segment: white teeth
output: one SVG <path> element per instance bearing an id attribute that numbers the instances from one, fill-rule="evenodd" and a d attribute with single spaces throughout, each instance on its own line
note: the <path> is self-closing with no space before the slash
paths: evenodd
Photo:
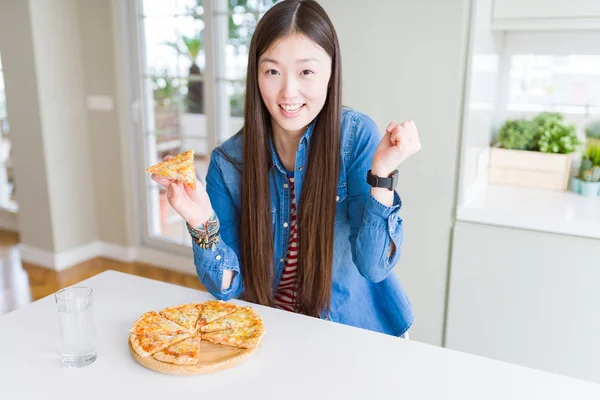
<path id="1" fill-rule="evenodd" d="M 281 105 L 282 108 L 287 112 L 293 112 L 298 110 L 303 104 L 295 104 L 293 105 Z"/>

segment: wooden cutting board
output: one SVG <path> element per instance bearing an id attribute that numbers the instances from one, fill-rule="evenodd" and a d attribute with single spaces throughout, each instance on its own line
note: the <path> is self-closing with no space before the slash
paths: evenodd
<path id="1" fill-rule="evenodd" d="M 199 362 L 195 365 L 176 365 L 159 361 L 155 359 L 151 356 L 147 357 L 141 357 L 135 352 L 128 339 L 128 345 L 133 358 L 141 365 L 151 370 L 161 373 L 173 375 L 196 375 L 216 372 L 233 367 L 238 365 L 260 349 L 262 342 L 254 348 L 246 349 L 240 349 L 224 345 L 215 344 L 205 341 L 200 341 L 200 357 Z"/>

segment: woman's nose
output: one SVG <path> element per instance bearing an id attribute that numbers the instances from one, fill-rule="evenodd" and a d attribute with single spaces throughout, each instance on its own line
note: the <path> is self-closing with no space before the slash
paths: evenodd
<path id="1" fill-rule="evenodd" d="M 297 94 L 298 90 L 298 82 L 296 78 L 297 77 L 292 76 L 285 78 L 283 85 L 281 89 L 281 93 L 282 97 L 288 99 L 292 98 Z"/>

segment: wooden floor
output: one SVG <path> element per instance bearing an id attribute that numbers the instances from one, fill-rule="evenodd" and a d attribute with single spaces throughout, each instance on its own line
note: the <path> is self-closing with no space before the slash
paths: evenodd
<path id="1" fill-rule="evenodd" d="M 0 231 L 0 315 L 7 313 L 53 293 L 65 287 L 69 286 L 107 270 L 114 270 L 195 289 L 206 290 L 196 276 L 139 263 L 125 263 L 103 258 L 96 258 L 59 272 L 27 263 L 21 261 L 18 245 L 19 241 L 18 234 L 11 232 Z"/>

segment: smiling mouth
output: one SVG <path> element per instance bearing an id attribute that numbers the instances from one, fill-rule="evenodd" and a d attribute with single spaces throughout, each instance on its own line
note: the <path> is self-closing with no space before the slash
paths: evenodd
<path id="1" fill-rule="evenodd" d="M 305 104 L 303 103 L 299 103 L 297 104 L 280 104 L 279 107 L 286 113 L 284 114 L 288 114 L 292 115 L 297 113 L 303 108 Z"/>

